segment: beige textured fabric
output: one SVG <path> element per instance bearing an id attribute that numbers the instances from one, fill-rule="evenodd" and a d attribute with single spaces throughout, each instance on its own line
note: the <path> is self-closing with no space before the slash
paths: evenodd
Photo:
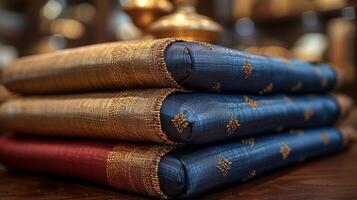
<path id="1" fill-rule="evenodd" d="M 160 158 L 163 156 L 175 147 L 171 145 L 143 145 L 125 144 L 121 144 L 114 147 L 113 151 L 109 155 L 107 160 L 106 171 L 108 181 L 111 186 L 124 190 L 139 193 L 161 198 L 167 198 L 167 197 L 160 188 L 158 175 Z"/>
<path id="2" fill-rule="evenodd" d="M 60 51 L 41 55 L 37 55 L 21 58 L 4 68 L 3 75 L 3 82 L 9 89 L 17 93 L 31 94 L 54 93 L 59 93 L 83 91 L 113 89 L 143 88 L 149 85 L 152 87 L 177 87 L 177 84 L 168 71 L 164 59 L 164 51 L 167 46 L 177 40 L 173 39 L 161 39 L 159 40 L 142 40 L 101 44 L 70 49 Z"/>
<path id="3" fill-rule="evenodd" d="M 139 141 L 163 143 L 171 143 L 162 129 L 160 118 L 160 111 L 162 103 L 166 96 L 174 92 L 176 89 L 149 89 L 145 90 L 130 90 L 113 93 L 85 94 L 73 95 L 13 98 L 0 105 L 0 127 L 8 131 L 22 133 L 53 136 L 70 136 L 114 139 L 130 141 Z"/>

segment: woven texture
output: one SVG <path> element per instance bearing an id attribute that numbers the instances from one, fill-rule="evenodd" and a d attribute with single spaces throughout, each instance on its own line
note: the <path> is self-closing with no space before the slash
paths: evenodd
<path id="1" fill-rule="evenodd" d="M 330 66 L 323 64 L 313 64 L 295 60 L 290 60 L 279 58 L 257 56 L 218 46 L 203 43 L 191 42 L 176 42 L 166 48 L 165 55 L 166 65 L 176 81 L 184 87 L 200 91 L 224 92 L 235 93 L 252 93 L 260 95 L 274 93 L 319 93 L 330 90 L 335 87 L 338 80 L 336 71 Z"/>
<path id="2" fill-rule="evenodd" d="M 38 55 L 21 58 L 6 67 L 3 72 L 3 81 L 6 86 L 13 91 L 20 93 L 57 93 L 70 92 L 111 89 L 136 88 L 151 87 L 176 87 L 177 85 L 167 70 L 164 60 L 164 51 L 167 45 L 168 45 L 176 40 L 171 39 L 164 39 L 160 40 L 147 40 L 139 41 L 119 42 L 95 45 L 70 49 L 42 55 Z"/>
<path id="3" fill-rule="evenodd" d="M 65 50 L 58 52 L 21 58 L 4 68 L 3 78 L 4 84 L 14 92 L 28 94 L 61 93 L 84 91 L 108 90 L 167 87 L 184 87 L 198 91 L 240 93 L 266 94 L 273 93 L 303 93 L 314 92 L 319 93 L 329 91 L 334 88 L 338 80 L 336 72 L 329 66 L 321 64 L 312 64 L 294 60 L 256 56 L 218 46 L 195 42 L 184 42 L 173 39 L 163 39 L 159 40 L 149 40 L 111 43 Z"/>
<path id="4" fill-rule="evenodd" d="M 321 95 L 309 96 L 292 96 L 278 95 L 262 96 L 227 94 L 189 93 L 173 93 L 175 89 L 151 89 L 149 90 L 130 90 L 113 93 L 85 94 L 75 95 L 26 97 L 14 98 L 0 105 L 0 125 L 3 129 L 12 132 L 39 135 L 113 139 L 126 141 L 166 143 L 176 142 L 190 144 L 198 144 L 214 142 L 262 133 L 268 131 L 280 131 L 284 129 L 322 126 L 329 125 L 339 118 L 341 107 L 334 97 Z"/>
<path id="5" fill-rule="evenodd" d="M 159 174 L 162 190 L 171 196 L 182 198 L 191 198 L 209 191 L 213 191 L 216 187 L 222 187 L 234 183 L 246 181 L 261 175 L 269 171 L 298 162 L 301 162 L 309 158 L 335 152 L 341 149 L 342 145 L 342 136 L 338 130 L 331 128 L 317 128 L 319 129 L 304 130 L 299 134 L 286 132 L 279 134 L 272 134 L 266 137 L 248 138 L 241 140 L 220 144 L 215 144 L 211 146 L 197 146 L 183 147 L 174 150 L 162 158 L 159 167 Z M 174 164 L 175 160 L 182 164 Z M 184 169 L 184 175 L 180 172 Z"/>
<path id="6" fill-rule="evenodd" d="M 166 136 L 162 131 L 160 117 L 160 110 L 162 102 L 167 95 L 173 92 L 173 89 L 149 90 L 138 90 L 124 91 L 116 93 L 84 94 L 63 96 L 18 98 L 10 100 L 1 105 L 0 110 L 0 126 L 7 130 L 11 130 L 15 132 L 42 135 L 52 135 L 89 137 L 115 139 L 131 141 L 150 141 L 160 143 L 170 143 Z"/>
<path id="7" fill-rule="evenodd" d="M 345 105 L 340 105 L 334 97 L 321 95 L 268 95 L 264 96 L 225 94 L 191 93 L 176 93 L 169 96 L 164 100 L 161 112 L 161 118 L 164 131 L 172 141 L 189 144 L 199 144 L 244 137 L 266 132 L 267 131 L 279 131 L 290 129 L 299 129 L 309 127 L 325 126 L 330 125 L 336 121 L 339 117 L 340 109 Z"/>
<path id="8" fill-rule="evenodd" d="M 246 181 L 274 169 L 313 157 L 338 151 L 342 146 L 343 139 L 338 130 L 331 128 L 321 128 L 310 130 L 306 130 L 298 134 L 287 132 L 263 137 L 249 138 L 211 145 L 197 146 L 184 146 L 172 150 L 173 146 L 167 145 L 133 144 L 114 144 L 94 142 L 54 140 L 6 137 L 0 137 L 0 162 L 8 167 L 33 172 L 47 173 L 61 176 L 88 180 L 112 186 L 120 190 L 129 191 L 160 198 L 173 197 L 178 197 L 182 198 L 193 197 L 218 187 L 242 181 Z"/>
<path id="9" fill-rule="evenodd" d="M 0 163 L 5 165 L 10 168 L 40 173 L 53 174 L 70 178 L 87 180 L 98 183 L 111 186 L 120 190 L 138 193 L 155 197 L 166 198 L 159 186 L 158 173 L 158 167 L 161 157 L 174 147 L 167 145 L 148 145 L 118 144 L 81 141 L 48 140 L 42 139 L 16 138 L 4 136 L 0 138 Z"/>

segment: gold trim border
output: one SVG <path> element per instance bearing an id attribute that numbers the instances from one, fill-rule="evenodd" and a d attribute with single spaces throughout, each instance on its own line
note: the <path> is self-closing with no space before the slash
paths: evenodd
<path id="1" fill-rule="evenodd" d="M 172 145 L 148 145 L 142 144 L 138 145 L 132 144 L 121 144 L 114 147 L 112 151 L 108 154 L 106 169 L 107 179 L 110 185 L 118 189 L 147 195 L 164 199 L 168 198 L 161 189 L 160 186 L 158 174 L 160 161 L 163 156 L 176 147 Z"/>

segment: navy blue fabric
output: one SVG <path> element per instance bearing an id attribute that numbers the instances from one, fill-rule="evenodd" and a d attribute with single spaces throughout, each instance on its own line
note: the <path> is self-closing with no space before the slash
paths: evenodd
<path id="1" fill-rule="evenodd" d="M 192 93 L 176 93 L 167 97 L 164 101 L 161 110 L 161 121 L 163 130 L 172 141 L 188 144 L 199 144 L 213 142 L 256 134 L 280 128 L 298 128 L 322 126 L 330 125 L 339 117 L 339 107 L 333 97 L 320 95 L 314 96 L 302 96 L 298 95 L 292 96 L 279 95 L 259 96 L 247 96 L 235 94 Z M 177 130 L 172 121 L 179 113 L 182 113 L 189 125 L 180 133 Z M 227 133 L 227 126 L 233 115 L 236 118 L 240 125 L 234 133 Z M 246 96 L 256 102 L 256 109 L 245 102 Z M 306 112 L 311 112 L 311 116 L 307 121 L 306 116 Z"/>
<path id="2" fill-rule="evenodd" d="M 169 70 L 174 78 L 181 86 L 199 91 L 211 91 L 213 87 L 219 84 L 221 92 L 235 93 L 239 92 L 258 94 L 271 83 L 273 87 L 271 91 L 275 93 L 300 92 L 312 92 L 316 93 L 330 90 L 336 85 L 336 74 L 332 67 L 321 64 L 316 65 L 295 60 L 286 61 L 282 59 L 257 56 L 218 46 L 194 42 L 175 42 L 168 47 L 165 51 L 165 61 Z M 253 68 L 252 74 L 247 77 L 244 72 L 243 65 L 244 61 L 249 62 Z"/>
<path id="3" fill-rule="evenodd" d="M 338 151 L 342 145 L 342 138 L 337 129 L 329 128 L 320 128 L 318 129 L 305 130 L 304 134 L 293 134 L 286 132 L 279 134 L 272 134 L 267 136 L 255 138 L 254 145 L 248 145 L 239 140 L 227 143 L 200 146 L 185 146 L 175 150 L 164 156 L 161 160 L 159 166 L 159 180 L 162 188 L 169 196 L 182 198 L 193 197 L 218 187 L 246 180 L 265 173 L 271 170 L 297 162 L 312 157 Z M 229 164 L 229 169 L 226 175 L 222 174 L 218 167 L 222 156 Z M 171 191 L 171 185 L 179 185 L 182 184 L 181 188 L 186 188 L 182 191 L 175 193 Z M 289 152 L 285 159 L 282 155 L 281 151 L 283 146 L 288 148 Z M 179 160 L 177 162 L 183 166 L 169 164 L 175 159 Z M 180 173 L 183 167 L 185 174 Z M 187 180 L 184 182 L 176 180 Z"/>

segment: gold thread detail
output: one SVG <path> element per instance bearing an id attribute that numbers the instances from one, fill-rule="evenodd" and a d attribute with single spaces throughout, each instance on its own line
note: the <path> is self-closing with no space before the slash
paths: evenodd
<path id="1" fill-rule="evenodd" d="M 262 95 L 262 94 L 271 93 L 273 90 L 273 83 L 269 83 L 266 87 L 262 88 L 264 89 L 260 91 L 259 94 Z"/>
<path id="2" fill-rule="evenodd" d="M 296 92 L 300 90 L 301 90 L 302 86 L 303 88 L 303 84 L 300 80 L 300 82 L 296 83 L 291 89 L 292 92 Z"/>
<path id="3" fill-rule="evenodd" d="M 182 133 L 184 129 L 188 127 L 189 125 L 189 123 L 185 117 L 183 113 L 180 113 L 177 115 L 171 120 L 174 126 L 178 132 L 178 133 Z"/>
<path id="4" fill-rule="evenodd" d="M 73 136 L 78 137 L 123 140 L 137 142 L 141 142 L 172 143 L 163 130 L 162 131 L 160 112 L 163 100 L 170 94 L 177 90 L 169 88 L 165 89 L 125 90 L 118 92 L 97 93 L 62 95 L 44 96 L 38 97 L 34 96 L 23 98 L 14 98 L 2 104 L 1 115 L 9 115 L 3 119 L 4 128 L 19 127 L 16 129 L 23 132 L 30 130 L 38 135 L 61 136 Z M 14 126 L 18 123 L 24 126 Z M 34 111 L 38 114 L 33 115 Z M 18 120 L 11 120 L 14 118 Z M 41 110 L 41 112 L 36 111 Z"/>
<path id="5" fill-rule="evenodd" d="M 244 96 L 245 103 L 246 103 L 254 109 L 258 108 L 257 107 L 257 102 L 250 98 L 246 96 Z"/>
<path id="6" fill-rule="evenodd" d="M 310 121 L 314 114 L 314 111 L 310 108 L 309 108 L 305 110 L 304 113 L 304 120 L 306 121 Z"/>
<path id="7" fill-rule="evenodd" d="M 217 167 L 224 177 L 225 176 L 226 176 L 229 172 L 230 171 L 232 162 L 227 159 L 222 155 L 220 155 L 219 160 Z"/>
<path id="8" fill-rule="evenodd" d="M 285 143 L 280 146 L 280 151 L 282 158 L 283 159 L 285 159 L 283 160 L 287 159 L 291 151 L 290 147 L 286 144 Z"/>
<path id="9" fill-rule="evenodd" d="M 247 79 L 250 77 L 254 70 L 254 68 L 250 62 L 249 64 L 249 62 L 246 58 L 243 63 L 244 76 L 245 74 L 244 78 Z"/>
<path id="10" fill-rule="evenodd" d="M 149 85 L 153 88 L 162 87 L 168 87 L 175 88 L 180 87 L 170 73 L 165 63 L 164 52 L 168 45 L 181 40 L 171 39 L 160 39 L 156 40 L 142 40 L 99 44 L 69 49 L 47 54 L 30 56 L 19 59 L 9 65 L 4 71 L 4 82 L 13 90 L 20 93 L 56 93 L 75 92 L 92 89 L 100 90 L 111 88 L 121 89 L 136 88 L 141 88 Z"/>
<path id="11" fill-rule="evenodd" d="M 172 87 L 180 87 L 178 83 L 174 79 L 170 73 L 166 65 L 165 58 L 165 51 L 168 46 L 173 43 L 178 41 L 182 41 L 184 40 L 174 39 L 163 39 L 162 43 L 159 45 L 158 50 L 153 49 L 151 60 L 149 62 L 149 66 L 153 63 L 157 62 L 158 68 L 160 72 L 162 75 L 170 85 Z M 157 56 L 154 54 L 158 54 Z M 155 69 L 156 68 L 152 69 L 155 70 Z"/>
<path id="12" fill-rule="evenodd" d="M 220 83 L 216 83 L 216 85 L 215 83 L 211 89 L 212 92 L 217 92 L 218 94 L 221 90 L 221 84 Z"/>
<path id="13" fill-rule="evenodd" d="M 324 133 L 323 132 L 320 136 L 321 140 L 323 143 L 323 144 L 327 146 L 329 143 L 330 139 L 328 134 Z"/>
<path id="14" fill-rule="evenodd" d="M 124 144 L 124 143 L 114 147 L 112 151 L 109 154 L 107 160 L 106 171 L 107 179 L 110 185 L 119 189 L 139 193 L 161 198 L 168 198 L 161 190 L 158 175 L 158 167 L 161 158 L 175 147 L 170 145 L 142 145 Z"/>
<path id="15" fill-rule="evenodd" d="M 126 90 L 120 93 L 109 105 L 109 115 L 113 118 L 117 119 L 112 121 L 112 128 L 116 133 L 117 139 L 122 139 L 136 141 L 152 141 L 161 143 L 172 144 L 173 142 L 169 140 L 165 132 L 163 131 L 161 123 L 161 116 L 160 116 L 162 104 L 165 98 L 176 91 L 176 89 L 150 89 L 146 90 Z M 135 109 L 141 110 L 143 115 L 137 115 Z M 136 130 L 139 124 L 139 127 L 147 127 L 138 131 Z M 128 110 L 128 105 L 131 105 L 130 113 Z M 124 125 L 126 123 L 132 126 Z M 131 116 L 128 120 L 128 116 Z"/>
<path id="16" fill-rule="evenodd" d="M 227 130 L 229 135 L 232 135 L 240 126 L 239 122 L 236 116 L 233 115 L 230 120 L 228 124 L 229 125 L 226 125 Z"/>
<path id="17" fill-rule="evenodd" d="M 253 147 L 255 146 L 255 138 L 246 138 L 241 140 L 242 144 L 243 144 Z"/>

